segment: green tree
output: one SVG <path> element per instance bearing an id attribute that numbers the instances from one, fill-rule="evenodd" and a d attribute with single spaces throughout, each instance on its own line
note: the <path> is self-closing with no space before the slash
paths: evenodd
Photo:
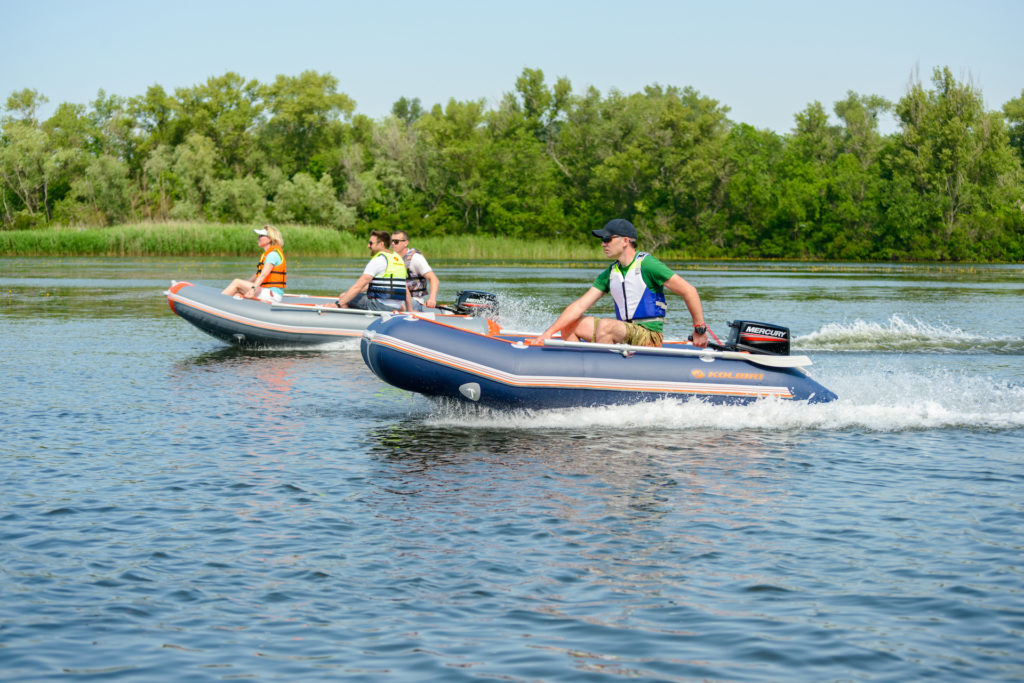
<path id="1" fill-rule="evenodd" d="M 478 158 L 480 179 L 485 197 L 481 223 L 491 229 L 500 225 L 503 233 L 513 236 L 553 236 L 565 230 L 559 171 L 549 152 L 553 148 L 571 87 L 566 79 L 559 79 L 553 90 L 545 84 L 542 70 L 525 69 L 516 82 L 515 92 L 505 94 L 497 109 L 487 113 L 481 141 L 485 148 Z"/>
<path id="2" fill-rule="evenodd" d="M 204 84 L 175 90 L 175 99 L 170 105 L 175 116 L 178 134 L 199 134 L 211 140 L 217 152 L 217 174 L 219 178 L 241 177 L 251 173 L 257 168 L 260 160 L 257 153 L 256 134 L 264 122 L 263 87 L 255 80 L 246 80 L 236 72 L 228 72 L 221 76 L 207 79 Z M 160 92 L 152 92 L 154 114 L 162 115 Z"/>
<path id="3" fill-rule="evenodd" d="M 5 191 L 5 219 L 9 225 L 17 227 L 34 227 L 52 219 L 53 199 L 50 192 L 52 183 L 58 178 L 67 159 L 65 152 L 54 149 L 47 133 L 28 120 L 17 120 L 6 124 L 0 139 L 0 179 Z M 8 196 L 12 198 L 11 202 L 6 201 Z"/>
<path id="4" fill-rule="evenodd" d="M 142 167 L 138 154 L 138 140 L 136 133 L 137 124 L 130 110 L 130 104 L 127 99 L 116 95 L 108 95 L 101 89 L 86 115 L 92 124 L 90 128 L 94 136 L 88 145 L 88 150 L 93 156 L 108 155 L 123 161 L 134 171 Z"/>
<path id="5" fill-rule="evenodd" d="M 0 118 L 0 214 L 4 227 L 30 227 L 60 221 L 103 224 L 140 217 L 248 221 L 300 221 L 342 227 L 402 227 L 423 235 L 454 231 L 551 238 L 584 232 L 618 215 L 634 220 L 646 250 L 668 244 L 693 256 L 919 259 L 1024 259 L 1024 92 L 996 113 L 984 110 L 980 92 L 937 68 L 930 88 L 914 82 L 897 104 L 851 92 L 833 107 L 838 126 L 818 101 L 796 114 L 794 129 L 784 136 L 728 121 L 728 108 L 692 89 L 654 84 L 635 93 L 587 91 L 575 96 L 566 77 L 548 85 L 541 69 L 525 68 L 493 110 L 481 100 L 455 101 L 424 111 L 419 99 L 399 98 L 388 117 L 376 121 L 358 113 L 333 76 L 310 71 L 265 85 L 230 72 L 170 95 L 158 84 L 133 99 L 100 93 L 89 105 L 61 103 L 49 120 L 38 120 L 44 97 L 31 88 L 12 93 Z M 891 110 L 898 117 L 900 132 L 883 137 L 878 131 L 878 118 Z"/>
<path id="6" fill-rule="evenodd" d="M 524 123 L 531 133 L 540 141 L 548 140 L 557 129 L 557 124 L 562 120 L 571 97 L 571 83 L 565 76 L 558 79 L 553 88 L 546 85 L 543 70 L 525 68 L 515 82 L 515 93 L 506 96 L 504 105 L 511 110 L 522 115 Z"/>
<path id="7" fill-rule="evenodd" d="M 864 96 L 849 92 L 846 99 L 834 104 L 834 111 L 843 124 L 839 152 L 834 164 L 830 212 L 835 228 L 829 248 L 822 250 L 820 255 L 824 257 L 847 259 L 866 259 L 871 257 L 885 219 L 879 209 L 884 189 L 881 179 L 880 155 L 886 143 L 878 130 L 879 117 L 892 109 L 892 104 L 880 96 Z"/>
<path id="8" fill-rule="evenodd" d="M 981 93 L 970 84 L 957 82 L 947 67 L 933 71 L 934 90 L 928 90 L 919 82 L 911 84 L 908 92 L 895 106 L 902 131 L 887 160 L 893 191 L 887 197 L 887 208 L 891 220 L 901 231 L 902 243 L 893 244 L 915 258 L 960 259 L 977 252 L 975 244 L 994 237 L 1011 198 L 1008 189 L 1018 188 L 1020 167 L 1012 153 L 1005 124 L 1001 116 L 984 110 Z M 907 215 L 908 210 L 917 213 L 919 220 Z"/>
<path id="9" fill-rule="evenodd" d="M 167 94 L 162 86 L 154 85 L 149 87 L 144 95 L 129 99 L 128 105 L 142 136 L 143 142 L 143 152 L 146 153 L 162 145 L 172 147 L 184 141 L 185 135 L 189 132 L 190 124 L 177 114 L 180 107 L 173 97 Z"/>
<path id="10" fill-rule="evenodd" d="M 125 162 L 106 153 L 91 159 L 82 175 L 72 182 L 70 195 L 59 206 L 57 212 L 62 220 L 71 223 L 80 223 L 88 225 L 111 225 L 128 220 L 131 209 L 131 191 L 128 167 Z"/>
<path id="11" fill-rule="evenodd" d="M 878 129 L 880 115 L 893 111 L 893 104 L 883 97 L 875 95 L 860 95 L 848 90 L 846 99 L 834 104 L 834 112 L 841 121 L 844 127 L 841 143 L 841 151 L 854 155 L 865 170 L 871 167 L 877 160 L 884 143 Z"/>
<path id="12" fill-rule="evenodd" d="M 375 171 L 380 182 L 382 203 L 388 212 L 398 212 L 403 205 L 413 201 L 413 184 L 411 179 L 416 159 L 417 136 L 413 128 L 403 119 L 393 116 L 385 119 L 374 127 L 371 149 Z"/>
<path id="13" fill-rule="evenodd" d="M 337 200 L 331 178 L 326 174 L 317 182 L 307 173 L 299 172 L 289 181 L 284 182 L 278 189 L 272 204 L 272 210 L 277 221 L 282 222 L 294 222 L 342 228 L 351 227 L 355 222 L 355 212 Z"/>
<path id="14" fill-rule="evenodd" d="M 10 94 L 4 108 L 7 113 L 0 119 L 0 187 L 0 199 L 2 199 L 4 224 L 9 227 L 34 227 L 43 224 L 52 217 L 51 186 L 60 173 L 64 158 L 58 158 L 49 135 L 39 125 L 37 119 L 38 109 L 49 100 L 33 89 L 24 89 Z"/>
<path id="15" fill-rule="evenodd" d="M 616 215 L 634 220 L 643 236 L 645 249 L 676 240 L 681 244 L 694 245 L 709 240 L 704 227 L 716 230 L 725 219 L 717 215 L 722 206 L 721 179 L 716 161 L 728 131 L 727 109 L 691 89 L 652 85 L 642 93 L 626 95 L 614 89 L 605 99 L 593 88 L 572 101 L 550 155 L 563 175 L 568 214 L 584 225 L 597 225 Z"/>
<path id="16" fill-rule="evenodd" d="M 73 181 L 83 176 L 92 159 L 102 152 L 102 144 L 103 132 L 97 126 L 97 122 L 84 105 L 61 103 L 51 117 L 39 126 L 48 138 L 48 147 L 54 155 L 54 161 L 58 161 L 48 184 L 47 193 L 54 208 L 71 194 Z M 58 215 L 57 220 L 64 220 Z"/>
<path id="17" fill-rule="evenodd" d="M 728 219 L 724 228 L 711 236 L 711 255 L 744 258 L 755 258 L 761 255 L 762 239 L 767 237 L 777 203 L 777 189 L 776 180 L 780 174 L 785 146 L 785 138 L 770 130 L 759 130 L 747 124 L 737 124 L 731 128 L 723 147 L 720 172 L 723 180 L 723 206 Z"/>
<path id="18" fill-rule="evenodd" d="M 175 181 L 175 201 L 170 213 L 172 218 L 187 219 L 200 218 L 204 215 L 206 204 L 211 194 L 215 179 L 216 151 L 213 142 L 208 138 L 197 133 L 192 133 L 186 138 L 185 142 L 174 149 L 171 168 Z"/>
<path id="19" fill-rule="evenodd" d="M 828 211 L 828 205 L 835 159 L 839 148 L 839 129 L 829 122 L 828 114 L 820 102 L 815 101 L 795 116 L 795 127 L 787 140 L 777 183 L 777 201 L 770 232 L 763 244 L 766 254 L 773 257 L 817 257 L 828 251 L 835 234 L 835 226 Z"/>
<path id="20" fill-rule="evenodd" d="M 265 221 L 266 198 L 259 180 L 252 176 L 248 176 L 241 178 L 235 178 L 216 180 L 212 181 L 206 212 L 208 216 L 221 222 L 249 223 Z"/>
<path id="21" fill-rule="evenodd" d="M 261 90 L 270 118 L 266 125 L 262 127 L 262 142 L 271 163 L 283 169 L 290 175 L 297 171 L 309 170 L 310 162 L 319 152 L 338 146 L 343 140 L 345 132 L 342 119 L 352 116 L 356 103 L 347 95 L 337 91 L 338 81 L 333 75 L 306 71 L 297 77 L 278 75 L 273 84 L 263 86 Z"/>
<path id="22" fill-rule="evenodd" d="M 412 124 L 422 116 L 424 112 L 419 98 L 408 99 L 402 95 L 393 105 L 391 110 L 392 116 L 402 121 L 406 124 Z"/>
<path id="23" fill-rule="evenodd" d="M 174 162 L 174 152 L 169 145 L 160 145 L 147 156 L 139 183 L 139 192 L 142 210 L 148 218 L 153 219 L 164 220 L 168 218 L 173 204 L 173 194 L 175 179 L 172 169 Z"/>
<path id="24" fill-rule="evenodd" d="M 420 156 L 415 163 L 419 171 L 412 176 L 418 190 L 423 193 L 427 207 L 425 213 L 431 218 L 430 224 L 445 226 L 451 224 L 469 232 L 480 232 L 487 199 L 480 170 L 487 147 L 487 136 L 483 126 L 485 119 L 484 100 L 461 102 L 451 99 L 443 109 L 437 104 L 413 125 L 422 144 L 417 149 Z"/>
<path id="25" fill-rule="evenodd" d="M 1021 96 L 1013 99 L 1003 105 L 1003 110 L 1005 118 L 1009 125 L 1009 139 L 1010 143 L 1017 155 L 1020 162 L 1024 164 L 1024 90 L 1022 90 Z"/>
<path id="26" fill-rule="evenodd" d="M 44 95 L 33 89 L 26 88 L 13 93 L 7 98 L 5 108 L 9 113 L 5 118 L 5 123 L 9 121 L 19 121 L 33 125 L 38 123 L 37 117 L 38 109 L 49 101 Z"/>
<path id="27" fill-rule="evenodd" d="M 600 187 L 593 182 L 594 171 L 608 154 L 612 125 L 606 114 L 603 97 L 595 87 L 589 87 L 583 95 L 571 97 L 566 107 L 565 120 L 559 128 L 558 135 L 549 141 L 546 152 L 560 172 L 561 189 L 559 193 L 566 206 L 565 213 L 570 225 L 580 230 L 586 226 L 598 224 L 602 217 L 607 220 L 608 210 L 604 205 L 605 199 Z"/>
<path id="28" fill-rule="evenodd" d="M 84 154 L 89 153 L 94 155 L 103 152 L 101 141 L 102 133 L 97 127 L 94 117 L 90 116 L 85 106 L 80 104 L 61 103 L 51 117 L 40 126 L 47 134 L 56 148 L 80 150 Z"/>
<path id="29" fill-rule="evenodd" d="M 651 197 L 636 215 L 638 230 L 642 236 L 645 232 L 653 249 L 662 241 L 680 246 L 694 246 L 703 252 L 716 233 L 723 228 L 726 218 L 722 213 L 724 203 L 721 161 L 730 126 L 727 116 L 728 108 L 690 88 L 662 87 L 654 85 L 644 89 L 647 96 L 657 107 L 656 129 L 652 133 L 651 152 L 658 164 Z"/>

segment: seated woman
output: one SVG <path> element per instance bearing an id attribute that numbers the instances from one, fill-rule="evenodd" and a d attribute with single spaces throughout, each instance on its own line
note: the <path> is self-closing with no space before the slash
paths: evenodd
<path id="1" fill-rule="evenodd" d="M 286 283 L 286 263 L 283 251 L 283 238 L 277 227 L 267 225 L 253 231 L 258 235 L 258 244 L 264 250 L 261 256 L 254 275 L 247 279 L 235 279 L 223 290 L 222 294 L 244 298 L 250 298 L 270 302 L 281 302 Z"/>

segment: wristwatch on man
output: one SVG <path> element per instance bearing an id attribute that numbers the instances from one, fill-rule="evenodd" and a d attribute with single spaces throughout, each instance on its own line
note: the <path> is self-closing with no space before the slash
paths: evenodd
<path id="1" fill-rule="evenodd" d="M 694 324 L 694 333 L 697 335 L 702 335 L 707 333 L 707 327 L 703 324 Z"/>

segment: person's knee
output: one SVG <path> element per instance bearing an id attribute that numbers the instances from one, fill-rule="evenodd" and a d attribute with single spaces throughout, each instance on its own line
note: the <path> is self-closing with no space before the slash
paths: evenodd
<path id="1" fill-rule="evenodd" d="M 597 331 L 597 341 L 603 343 L 620 343 L 625 339 L 626 326 L 620 321 L 612 319 L 600 319 Z"/>
<path id="2" fill-rule="evenodd" d="M 566 339 L 570 341 L 577 341 L 581 340 L 588 341 L 593 341 L 596 330 L 596 325 L 597 321 L 591 317 L 585 317 L 580 320 L 570 332 L 571 339 Z"/>

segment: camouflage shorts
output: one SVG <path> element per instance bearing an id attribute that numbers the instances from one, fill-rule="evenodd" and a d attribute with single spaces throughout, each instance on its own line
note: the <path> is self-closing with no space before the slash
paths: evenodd
<path id="1" fill-rule="evenodd" d="M 663 340 L 663 333 L 653 331 L 636 323 L 625 322 L 627 332 L 623 342 L 630 345 L 641 346 L 658 347 L 662 346 Z"/>

